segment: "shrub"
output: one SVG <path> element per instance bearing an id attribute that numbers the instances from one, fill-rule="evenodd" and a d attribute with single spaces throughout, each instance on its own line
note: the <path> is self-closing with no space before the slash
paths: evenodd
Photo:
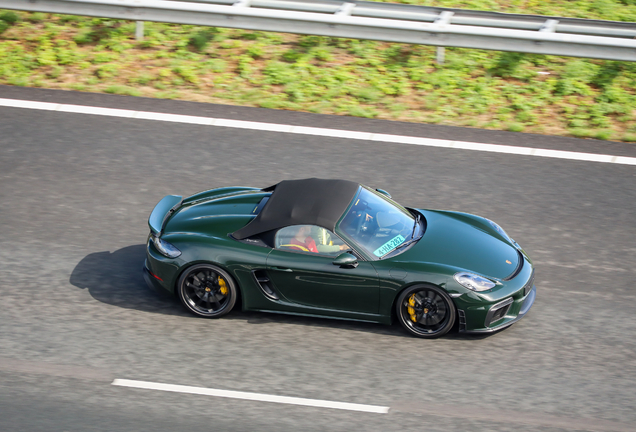
<path id="1" fill-rule="evenodd" d="M 142 93 L 138 90 L 134 88 L 126 86 L 118 85 L 113 85 L 105 89 L 106 93 L 123 95 L 134 96 L 140 96 L 141 94 Z"/>
<path id="2" fill-rule="evenodd" d="M 129 82 L 136 84 L 145 85 L 153 81 L 154 77 L 154 76 L 148 73 L 144 72 L 137 76 L 132 78 L 130 78 Z"/>
<path id="3" fill-rule="evenodd" d="M 211 28 L 205 29 L 198 32 L 189 38 L 188 43 L 191 47 L 198 51 L 203 51 L 209 42 L 209 41 L 213 39 L 215 35 L 219 31 L 213 27 Z"/>
<path id="4" fill-rule="evenodd" d="M 46 14 L 44 13 L 37 12 L 30 14 L 28 18 L 27 18 L 29 22 L 36 23 L 41 22 L 46 19 Z"/>
<path id="5" fill-rule="evenodd" d="M 0 21 L 4 21 L 6 23 L 10 25 L 15 24 L 18 20 L 19 22 L 19 17 L 16 13 L 11 11 L 6 11 L 8 12 L 1 13 L 0 16 Z"/>
<path id="6" fill-rule="evenodd" d="M 363 87 L 353 91 L 352 95 L 359 99 L 367 101 L 375 102 L 379 100 L 382 96 L 382 92 L 378 91 L 376 88 L 370 87 Z"/>
<path id="7" fill-rule="evenodd" d="M 598 70 L 596 74 L 590 81 L 590 83 L 602 89 L 603 89 L 611 85 L 615 78 L 618 76 L 622 69 L 621 62 L 613 61 L 606 61 Z"/>
<path id="8" fill-rule="evenodd" d="M 199 79 L 196 73 L 195 69 L 189 66 L 178 66 L 173 68 L 173 72 L 183 78 L 184 80 L 195 84 L 199 82 Z"/>
<path id="9" fill-rule="evenodd" d="M 522 53 L 509 52 L 505 52 L 500 54 L 499 58 L 495 66 L 490 69 L 489 73 L 494 76 L 504 77 L 508 77 L 512 75 L 517 69 L 520 63 L 526 55 Z"/>
<path id="10" fill-rule="evenodd" d="M 608 140 L 610 139 L 612 135 L 612 131 L 610 130 L 599 130 L 601 131 L 597 131 L 594 136 L 596 139 L 603 140 Z"/>
<path id="11" fill-rule="evenodd" d="M 323 61 L 329 61 L 333 59 L 333 57 L 329 48 L 324 47 L 320 47 L 312 50 L 311 53 L 316 59 Z"/>
<path id="12" fill-rule="evenodd" d="M 266 83 L 273 84 L 285 84 L 290 83 L 295 81 L 297 76 L 296 72 L 293 67 L 285 63 L 276 61 L 272 61 L 267 64 L 263 70 L 263 74 L 267 77 L 266 79 Z"/>
<path id="13" fill-rule="evenodd" d="M 574 128 L 569 130 L 569 133 L 573 136 L 579 138 L 588 138 L 593 136 L 593 131 L 589 129 L 585 128 Z"/>
<path id="14" fill-rule="evenodd" d="M 61 67 L 57 66 L 53 66 L 49 72 L 47 74 L 48 77 L 55 79 L 59 77 L 63 71 L 64 69 Z"/>
<path id="15" fill-rule="evenodd" d="M 74 37 L 74 42 L 79 45 L 83 45 L 87 44 L 92 43 L 92 36 L 91 31 L 83 31 Z"/>
<path id="16" fill-rule="evenodd" d="M 588 85 L 598 73 L 599 67 L 591 62 L 583 60 L 575 60 L 566 64 L 566 67 L 564 72 L 558 81 L 555 88 L 555 94 L 565 96 L 573 94 L 589 95 L 594 94 Z"/>
<path id="17" fill-rule="evenodd" d="M 225 60 L 219 59 L 211 59 L 202 64 L 204 68 L 209 68 L 212 72 L 216 73 L 220 73 L 225 71 L 227 68 L 227 63 Z"/>
<path id="18" fill-rule="evenodd" d="M 251 57 L 256 59 L 261 58 L 264 54 L 264 52 L 263 45 L 259 44 L 252 44 L 254 45 L 250 45 L 247 49 L 247 54 Z"/>
<path id="19" fill-rule="evenodd" d="M 261 38 L 261 33 L 259 32 L 249 31 L 245 31 L 239 35 L 240 38 L 246 40 L 255 40 L 259 39 L 260 36 Z"/>
<path id="20" fill-rule="evenodd" d="M 359 106 L 354 106 L 349 108 L 349 114 L 352 116 L 368 118 L 375 118 L 378 114 L 378 112 L 372 109 Z"/>
<path id="21" fill-rule="evenodd" d="M 95 73 L 100 79 L 109 78 L 115 76 L 119 70 L 118 66 L 114 64 L 107 64 L 100 66 L 95 72 Z"/>
<path id="22" fill-rule="evenodd" d="M 292 63 L 296 62 L 302 57 L 303 53 L 300 52 L 292 49 L 291 49 L 287 51 L 282 55 L 282 58 L 288 62 Z"/>
<path id="23" fill-rule="evenodd" d="M 315 47 L 319 46 L 323 44 L 325 40 L 325 38 L 321 36 L 309 35 L 305 35 L 300 37 L 298 41 L 298 45 L 305 48 Z"/>

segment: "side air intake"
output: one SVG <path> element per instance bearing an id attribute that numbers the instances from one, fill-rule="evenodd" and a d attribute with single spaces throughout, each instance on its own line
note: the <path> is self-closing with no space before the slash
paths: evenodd
<path id="1" fill-rule="evenodd" d="M 274 290 L 270 279 L 267 274 L 265 270 L 254 270 L 253 275 L 258 285 L 264 294 L 269 298 L 274 300 L 278 300 L 279 298 L 278 294 Z"/>

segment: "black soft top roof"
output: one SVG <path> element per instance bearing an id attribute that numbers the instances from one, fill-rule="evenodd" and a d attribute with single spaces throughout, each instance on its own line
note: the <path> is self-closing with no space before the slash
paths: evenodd
<path id="1" fill-rule="evenodd" d="M 292 225 L 317 225 L 334 231 L 336 224 L 350 203 L 359 188 L 359 184 L 351 181 L 310 178 L 299 180 L 287 180 L 270 187 L 263 189 L 263 191 L 273 191 L 272 195 L 261 211 L 250 223 L 233 233 L 233 237 L 240 240 L 272 230 Z"/>

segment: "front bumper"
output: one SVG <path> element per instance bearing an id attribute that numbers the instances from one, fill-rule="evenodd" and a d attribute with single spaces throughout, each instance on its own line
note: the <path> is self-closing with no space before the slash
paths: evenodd
<path id="1" fill-rule="evenodd" d="M 524 257 L 523 264 L 518 274 L 512 279 L 501 281 L 496 288 L 485 292 L 476 292 L 472 291 L 461 294 L 451 294 L 458 312 L 459 331 L 463 333 L 476 333 L 480 334 L 496 332 L 513 324 L 526 315 L 536 299 L 536 292 L 534 268 L 530 260 Z"/>
<path id="2" fill-rule="evenodd" d="M 490 325 L 483 328 L 471 329 L 466 329 L 466 320 L 464 319 L 463 330 L 462 327 L 461 317 L 460 319 L 460 332 L 471 334 L 482 334 L 493 333 L 508 327 L 518 321 L 525 316 L 530 309 L 534 302 L 536 297 L 536 286 L 533 284 L 531 291 L 523 298 L 517 301 L 513 300 L 507 312 L 501 319 L 491 322 Z M 460 313 L 460 318 L 463 314 L 465 317 L 465 313 Z"/>

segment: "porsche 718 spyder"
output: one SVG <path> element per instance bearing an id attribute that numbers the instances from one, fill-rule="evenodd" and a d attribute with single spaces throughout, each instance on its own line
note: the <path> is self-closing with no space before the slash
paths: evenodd
<path id="1" fill-rule="evenodd" d="M 203 317 L 222 317 L 238 305 L 245 310 L 356 320 L 389 324 L 396 320 L 412 335 L 425 338 L 440 337 L 456 325 L 460 333 L 488 333 L 510 326 L 524 316 L 533 304 L 536 293 L 533 264 L 522 248 L 496 223 L 482 217 L 460 212 L 406 208 L 393 201 L 387 192 L 344 180 L 306 179 L 283 181 L 268 188 L 230 187 L 209 190 L 186 198 L 169 194 L 160 201 L 150 215 L 144 278 L 150 286 L 176 295 L 190 312 Z"/>

